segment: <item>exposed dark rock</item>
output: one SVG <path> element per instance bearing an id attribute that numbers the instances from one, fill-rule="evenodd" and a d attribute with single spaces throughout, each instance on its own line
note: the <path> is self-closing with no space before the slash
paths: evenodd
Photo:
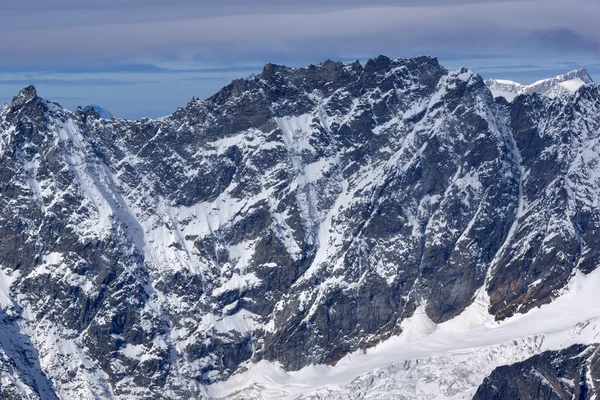
<path id="1" fill-rule="evenodd" d="M 484 381 L 478 389 L 474 397 L 475 400 L 505 400 L 514 399 L 531 400 L 552 399 L 561 400 L 574 399 L 585 400 L 597 398 L 600 388 L 600 354 L 598 345 L 585 346 L 581 345 L 575 345 L 563 350 L 557 351 L 548 351 L 522 362 L 507 366 L 498 367 Z"/>

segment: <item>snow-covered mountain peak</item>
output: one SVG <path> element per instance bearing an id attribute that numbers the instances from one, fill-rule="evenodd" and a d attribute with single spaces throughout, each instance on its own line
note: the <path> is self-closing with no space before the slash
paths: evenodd
<path id="1" fill-rule="evenodd" d="M 578 79 L 585 83 L 594 83 L 586 68 L 580 68 L 568 72 L 565 74 L 559 75 L 553 78 L 548 79 L 544 79 L 536 82 L 532 85 L 538 85 L 545 82 L 549 81 L 556 82 L 565 82 L 571 80 Z"/>
<path id="2" fill-rule="evenodd" d="M 11 104 L 16 106 L 20 106 L 36 98 L 37 98 L 37 91 L 33 85 L 29 85 L 21 90 L 19 92 L 12 100 Z"/>
<path id="3" fill-rule="evenodd" d="M 522 94 L 537 93 L 545 95 L 553 98 L 562 95 L 575 93 L 579 88 L 585 84 L 590 84 L 594 82 L 585 68 L 580 68 L 552 78 L 542 79 L 528 85 L 524 85 L 513 81 L 501 79 L 487 79 L 485 83 L 491 91 L 494 97 L 503 97 L 510 102 L 518 95 Z"/>
<path id="4" fill-rule="evenodd" d="M 58 104 L 45 100 L 38 96 L 36 89 L 32 84 L 20 90 L 18 93 L 7 106 L 2 118 L 13 122 L 19 120 L 25 125 L 36 124 L 41 128 L 48 128 L 46 125 L 48 121 L 48 111 L 53 110 L 57 107 L 63 109 Z"/>

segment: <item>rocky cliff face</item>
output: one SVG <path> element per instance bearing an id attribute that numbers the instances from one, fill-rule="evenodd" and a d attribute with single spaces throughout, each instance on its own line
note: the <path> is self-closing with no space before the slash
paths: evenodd
<path id="1" fill-rule="evenodd" d="M 93 109 L 71 112 L 38 97 L 33 86 L 23 89 L 0 114 L 0 299 L 3 325 L 10 334 L 1 344 L 0 370 L 5 397 L 26 398 L 27 393 L 44 398 L 186 398 L 203 396 L 205 384 L 220 381 L 260 360 L 276 361 L 289 371 L 311 364 L 332 364 L 353 351 L 370 347 L 403 331 L 403 322 L 420 307 L 433 323 L 448 321 L 470 306 L 481 286 L 488 292 L 491 314 L 500 320 L 551 301 L 575 271 L 591 272 L 598 265 L 600 216 L 597 204 L 600 181 L 599 144 L 600 88 L 589 84 L 570 97 L 521 96 L 512 104 L 496 102 L 480 77 L 470 70 L 446 71 L 434 58 L 392 59 L 380 57 L 361 65 L 330 62 L 297 70 L 268 63 L 260 76 L 235 81 L 205 101 L 194 101 L 162 120 L 101 119 Z"/>
<path id="2" fill-rule="evenodd" d="M 516 364 L 495 369 L 491 375 L 487 377 L 477 391 L 474 399 L 557 399 L 592 399 L 597 398 L 600 387 L 600 362 L 598 345 L 585 346 L 581 345 L 575 345 L 560 351 L 548 351 Z"/>

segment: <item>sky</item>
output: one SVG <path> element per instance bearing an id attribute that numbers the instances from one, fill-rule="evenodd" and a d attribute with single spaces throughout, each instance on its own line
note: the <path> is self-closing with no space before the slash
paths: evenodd
<path id="1" fill-rule="evenodd" d="M 600 5 L 597 0 L 372 0 L 306 0 L 294 3 L 274 0 L 221 0 L 217 1 L 189 0 L 22 0 L 16 1 L 0 0 L 0 103 L 8 102 L 24 86 L 35 84 L 39 95 L 74 110 L 78 105 L 98 104 L 122 118 L 160 117 L 171 113 L 194 97 L 206 98 L 233 80 L 260 72 L 267 62 L 298 67 L 327 60 L 360 61 L 383 54 L 390 57 L 435 56 L 449 69 L 466 66 L 486 77 L 510 79 L 526 84 L 583 66 L 600 81 Z"/>

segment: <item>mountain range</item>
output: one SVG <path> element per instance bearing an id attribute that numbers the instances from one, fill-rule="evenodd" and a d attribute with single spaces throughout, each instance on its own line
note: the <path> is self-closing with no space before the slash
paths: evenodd
<path id="1" fill-rule="evenodd" d="M 234 81 L 206 100 L 193 100 L 167 117 L 141 120 L 105 119 L 92 107 L 72 112 L 39 97 L 34 87 L 25 87 L 0 113 L 0 361 L 0 393 L 7 399 L 349 398 L 537 398 L 595 398 L 600 392 L 598 373 L 600 221 L 600 87 L 591 81 L 552 96 L 547 93 L 569 81 L 585 78 L 583 71 L 521 91 L 510 102 L 493 96 L 496 84 L 467 69 L 448 71 L 430 56 L 395 60 L 381 55 L 363 64 L 328 61 L 298 69 L 267 63 L 260 75 Z"/>

